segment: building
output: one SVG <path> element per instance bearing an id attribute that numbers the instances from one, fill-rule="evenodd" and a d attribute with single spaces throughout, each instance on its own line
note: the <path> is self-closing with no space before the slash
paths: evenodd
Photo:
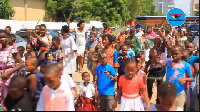
<path id="1" fill-rule="evenodd" d="M 159 25 L 157 26 L 168 25 L 169 24 L 166 19 L 166 16 L 142 16 L 135 18 L 137 19 L 136 24 L 141 24 L 143 26 L 152 26 Z M 199 16 L 186 16 L 186 18 L 185 23 L 190 22 L 199 22 Z"/>
<path id="2" fill-rule="evenodd" d="M 194 15 L 195 15 L 195 11 L 199 11 L 199 0 L 191 0 L 191 14 Z"/>
<path id="3" fill-rule="evenodd" d="M 153 2 L 156 7 L 155 6 L 155 11 L 159 11 L 163 13 L 163 14 L 167 14 L 169 10 L 175 7 L 175 0 L 154 0 L 154 2 Z"/>
<path id="4" fill-rule="evenodd" d="M 15 11 L 14 17 L 12 19 L 20 21 L 45 21 L 45 5 L 47 1 L 48 0 L 10 0 L 10 4 L 13 8 Z"/>

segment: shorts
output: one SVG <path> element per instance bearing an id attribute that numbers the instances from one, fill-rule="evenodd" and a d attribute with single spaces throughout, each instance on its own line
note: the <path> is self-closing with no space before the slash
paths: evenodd
<path id="1" fill-rule="evenodd" d="M 112 110 L 112 105 L 113 105 L 115 100 L 115 96 L 113 95 L 100 95 L 100 111 L 103 111 Z"/>
<path id="2" fill-rule="evenodd" d="M 185 93 L 183 93 L 179 95 L 178 94 L 175 100 L 175 104 L 178 108 L 179 107 L 183 109 L 184 108 L 184 104 L 186 99 L 186 97 Z"/>

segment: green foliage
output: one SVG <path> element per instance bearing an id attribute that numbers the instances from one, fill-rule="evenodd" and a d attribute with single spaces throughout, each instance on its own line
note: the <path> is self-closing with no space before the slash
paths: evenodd
<path id="1" fill-rule="evenodd" d="M 11 19 L 14 15 L 15 11 L 13 9 L 10 5 L 9 0 L 0 0 L 0 19 Z"/>
<path id="2" fill-rule="evenodd" d="M 199 7 L 197 11 L 195 11 L 195 16 L 199 16 Z"/>
<path id="3" fill-rule="evenodd" d="M 48 17 L 56 21 L 66 21 L 69 19 L 72 21 L 76 20 L 77 17 L 80 17 L 87 21 L 94 20 L 100 21 L 104 21 L 109 25 L 113 26 L 118 25 L 125 25 L 127 21 L 134 17 L 140 16 L 155 15 L 162 15 L 162 13 L 156 12 L 154 11 L 155 7 L 153 4 L 153 0 L 47 0 L 46 9 L 47 7 L 47 17 Z"/>

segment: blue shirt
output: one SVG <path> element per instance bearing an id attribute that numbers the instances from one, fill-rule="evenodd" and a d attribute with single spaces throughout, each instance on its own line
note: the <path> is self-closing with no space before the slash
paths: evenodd
<path id="1" fill-rule="evenodd" d="M 194 67 L 195 69 L 194 64 L 195 63 L 199 63 L 199 56 L 196 56 L 192 55 L 188 58 L 187 63 L 188 63 Z M 191 81 L 195 84 L 193 85 L 197 84 L 195 83 L 196 81 L 196 76 L 195 76 L 193 81 Z"/>
<path id="2" fill-rule="evenodd" d="M 98 90 L 100 95 L 115 95 L 114 89 L 115 85 L 115 82 L 110 79 L 112 78 L 105 76 L 107 75 L 103 72 L 107 71 L 111 74 L 109 75 L 115 76 L 117 74 L 113 66 L 112 66 L 108 64 L 104 65 L 106 66 L 100 65 L 98 65 L 96 69 L 95 74 L 96 75 L 98 76 Z"/>
<path id="3" fill-rule="evenodd" d="M 166 82 L 171 82 L 176 85 L 177 89 L 177 95 L 180 95 L 183 91 L 184 93 L 185 88 L 185 84 L 182 83 L 177 80 L 180 78 L 185 78 L 185 74 L 186 75 L 189 77 L 193 77 L 191 71 L 191 69 L 190 64 L 184 61 L 183 60 L 181 64 L 175 64 L 173 67 L 169 66 L 173 63 L 171 61 L 167 61 L 167 65 L 166 76 Z"/>
<path id="4" fill-rule="evenodd" d="M 128 57 L 130 57 L 131 58 L 135 56 L 135 52 L 130 48 L 129 48 L 127 53 Z"/>
<path id="5" fill-rule="evenodd" d="M 36 92 L 35 99 L 39 99 L 40 97 L 40 95 L 44 86 L 45 86 L 44 75 L 38 71 L 34 74 L 36 74 L 37 80 Z"/>

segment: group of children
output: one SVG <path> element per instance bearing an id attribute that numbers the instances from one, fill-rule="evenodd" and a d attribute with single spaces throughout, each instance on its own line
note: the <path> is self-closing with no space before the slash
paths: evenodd
<path id="1" fill-rule="evenodd" d="M 189 42 L 184 45 L 177 43 L 173 46 L 168 30 L 170 29 L 165 29 L 164 33 L 159 30 L 153 32 L 151 27 L 148 28 L 147 33 L 143 34 L 138 25 L 136 28 L 136 33 L 133 28 L 123 39 L 119 38 L 120 43 L 116 43 L 114 37 L 106 32 L 97 38 L 97 34 L 93 32 L 90 33 L 90 41 L 86 42 L 84 54 L 87 56 L 87 66 L 91 73 L 93 78 L 92 82 L 90 82 L 90 75 L 87 71 L 81 74 L 83 82 L 80 83 L 77 90 L 75 84 L 71 77 L 70 67 L 72 70 L 75 62 L 77 48 L 74 40 L 69 34 L 69 26 L 63 26 L 61 30 L 63 38 L 55 37 L 53 38 L 46 34 L 46 25 L 36 26 L 41 30 L 39 33 L 28 30 L 26 31 L 34 34 L 36 38 L 29 37 L 29 41 L 26 47 L 26 54 L 24 48 L 20 46 L 16 48 L 8 42 L 9 38 L 9 34 L 5 31 L 0 31 L 0 41 L 1 45 L 0 52 L 0 66 L 1 80 L 0 84 L 2 109 L 6 111 L 78 111 L 114 111 L 118 103 L 120 103 L 120 111 L 142 111 L 146 110 L 153 111 L 181 111 L 189 105 L 191 111 L 194 111 L 194 107 L 196 98 L 196 76 L 199 71 L 199 56 L 194 56 L 195 48 L 195 44 Z M 153 94 L 152 90 L 155 79 L 157 82 L 157 97 L 155 105 L 150 105 L 150 100 Z M 186 96 L 190 96 L 190 103 L 186 102 Z M 165 82 L 162 80 L 166 73 L 166 78 Z M 115 88 L 115 84 L 117 81 L 117 91 Z M 153 42 L 153 48 L 149 43 Z M 147 41 L 143 42 L 144 37 Z M 177 33 L 171 35 L 177 36 Z M 77 98 L 77 102 L 73 101 Z M 156 32 L 158 36 L 155 36 Z"/>

